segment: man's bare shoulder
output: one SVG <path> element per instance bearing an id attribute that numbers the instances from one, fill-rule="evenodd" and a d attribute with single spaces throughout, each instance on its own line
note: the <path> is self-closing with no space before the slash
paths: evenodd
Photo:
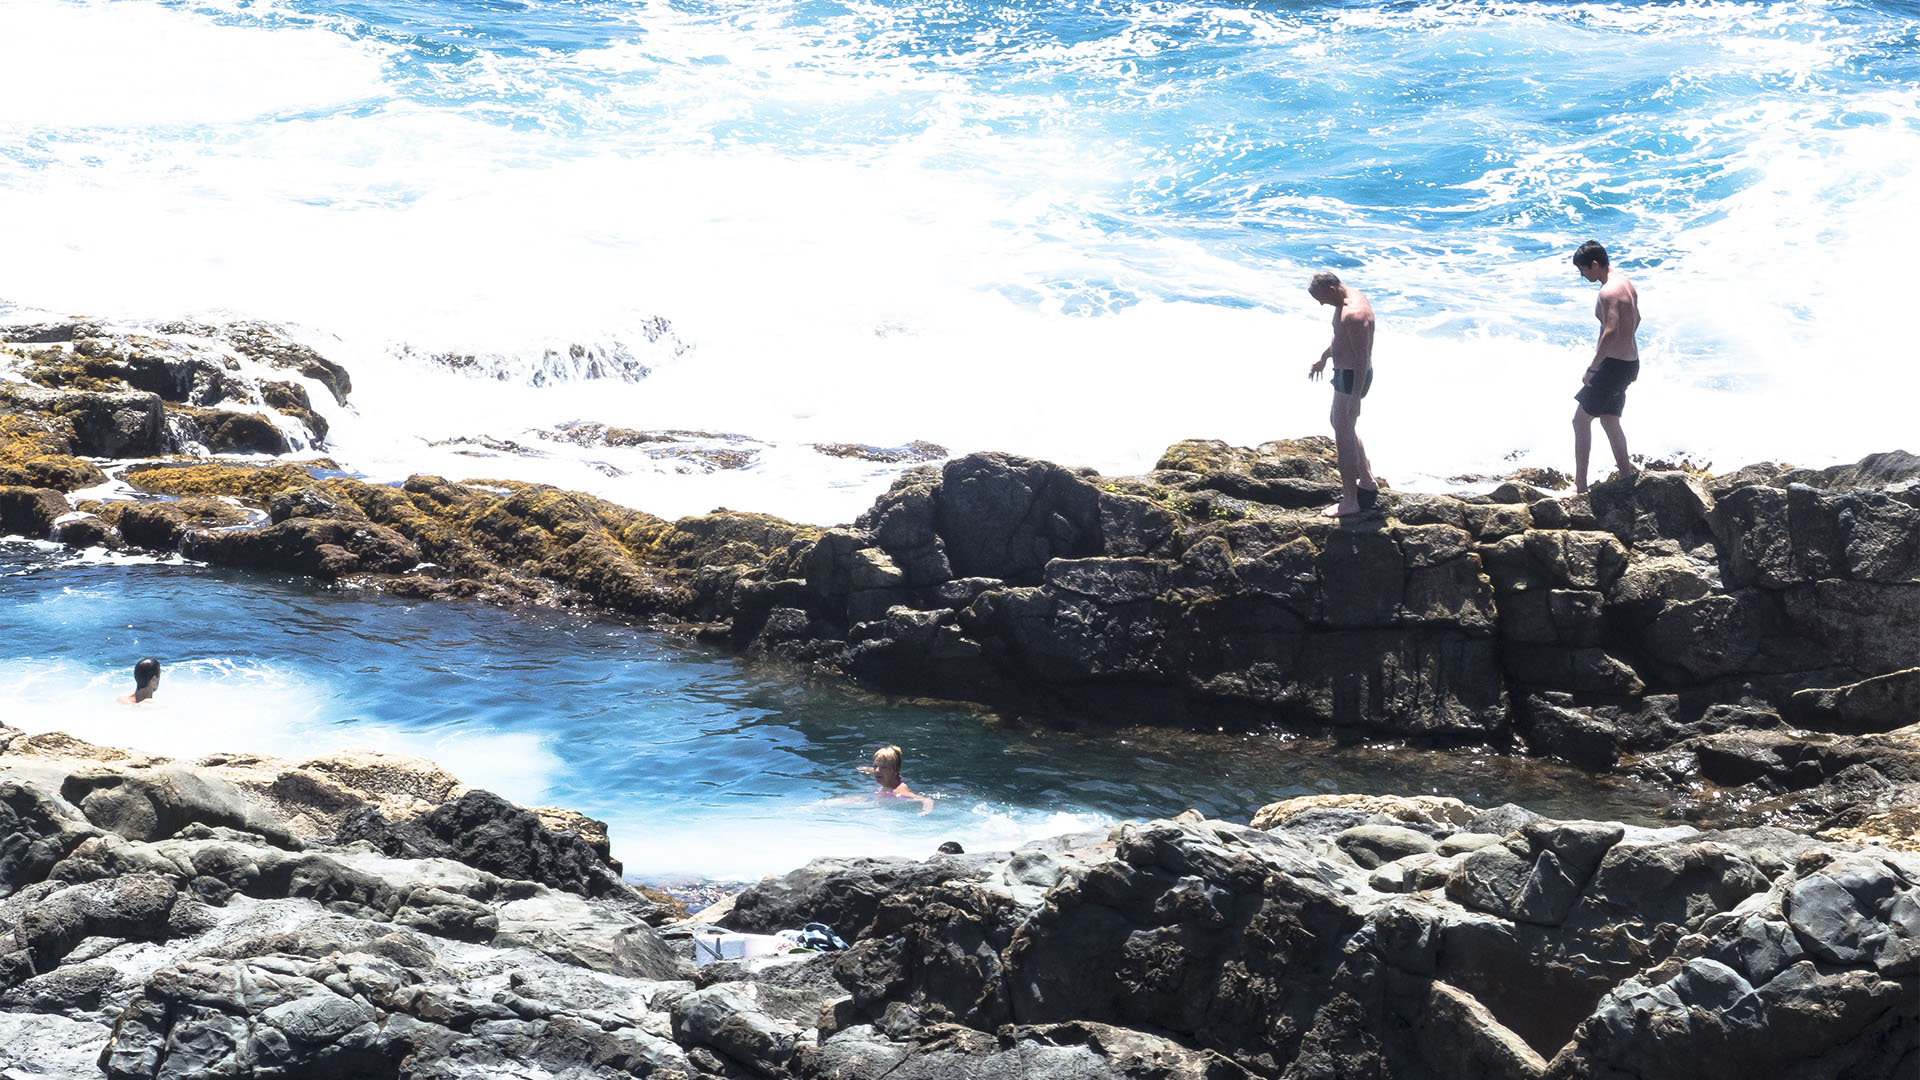
<path id="1" fill-rule="evenodd" d="M 1637 296 L 1637 290 L 1631 278 L 1619 272 L 1613 272 L 1600 291 L 1600 295 L 1605 299 L 1633 301 Z"/>
<path id="2" fill-rule="evenodd" d="M 1346 303 L 1341 312 L 1341 321 L 1349 323 L 1371 325 L 1374 320 L 1374 312 L 1369 298 L 1358 290 L 1348 287 Z"/>

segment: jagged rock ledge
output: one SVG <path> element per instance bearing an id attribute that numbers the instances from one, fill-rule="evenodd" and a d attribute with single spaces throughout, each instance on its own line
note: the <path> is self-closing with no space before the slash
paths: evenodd
<path id="1" fill-rule="evenodd" d="M 1141 1080 L 1364 1076 L 1432 1080 L 1771 1075 L 1792 1079 L 1910 1075 L 1920 1054 L 1920 855 L 1766 829 L 1707 831 L 1544 819 L 1513 805 L 1480 810 L 1443 797 L 1316 796 L 1269 805 L 1248 827 L 1186 815 L 996 852 L 912 859 L 827 859 L 756 885 L 701 918 L 750 933 L 824 920 L 853 943 L 849 950 L 690 967 L 686 920 L 618 881 L 584 818 L 518 809 L 417 760 L 366 753 L 296 763 L 234 755 L 184 763 L 0 729 L 0 1075 L 23 1078 L 352 1077 L 357 1078 L 623 1077 L 838 1080 L 1051 1077 Z"/>
<path id="2" fill-rule="evenodd" d="M 204 426 L 179 411 L 245 403 L 256 422 L 298 384 L 260 378 L 283 369 L 339 400 L 352 388 L 345 370 L 259 324 L 167 325 L 146 336 L 82 322 L 8 329 L 4 349 L 29 381 L 0 384 L 0 534 L 182 553 L 218 565 L 367 583 L 405 595 L 477 597 L 504 603 L 576 603 L 665 622 L 743 651 L 813 662 L 896 692 L 984 701 L 1010 711 L 1064 708 L 1131 721 L 1291 726 L 1393 740 L 1516 747 L 1597 768 L 1642 768 L 1674 785 L 1682 814 L 1764 797 L 1778 822 L 1915 836 L 1920 651 L 1920 457 L 1895 451 L 1822 472 L 1755 465 L 1721 478 L 1659 471 L 1563 501 L 1516 480 L 1473 498 L 1389 492 L 1382 513 L 1334 524 L 1315 515 L 1336 486 L 1330 443 L 1317 437 L 1244 449 L 1198 440 L 1172 446 L 1146 476 L 1114 478 L 1002 454 L 975 454 L 911 470 L 854 525 L 830 530 L 725 510 L 674 522 L 578 493 L 511 481 L 456 483 L 425 475 L 388 487 L 341 476 L 332 462 L 139 461 Z M 64 493 L 100 483 L 103 465 L 144 496 L 134 501 L 75 500 Z"/>

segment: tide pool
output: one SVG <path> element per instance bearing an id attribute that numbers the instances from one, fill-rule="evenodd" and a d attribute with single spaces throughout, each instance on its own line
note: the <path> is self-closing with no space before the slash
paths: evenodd
<path id="1" fill-rule="evenodd" d="M 230 750 L 301 758 L 356 747 L 427 756 L 465 781 L 526 805 L 561 805 L 608 821 L 614 854 L 637 880 L 744 879 L 794 868 L 819 855 L 927 855 L 947 839 L 976 851 L 1188 810 L 1245 822 L 1263 804 L 1295 795 L 1342 791 L 1447 794 L 1487 807 L 1511 800 L 1545 813 L 1658 823 L 1666 797 L 1623 781 L 1501 755 L 1350 748 L 1276 734 L 1109 728 L 1090 715 L 1063 726 L 998 724 L 981 711 L 887 699 L 786 664 L 752 663 L 659 631 L 558 611 L 509 611 L 473 603 L 412 603 L 371 591 L 278 582 L 189 564 L 72 556 L 49 545 L 0 541 L 0 721 L 33 732 L 57 730 L 99 744 L 190 758 Z M 874 804 L 857 769 L 887 742 L 904 747 L 908 783 L 936 799 L 935 809 Z M 135 660 L 151 654 L 166 665 L 157 706 L 117 706 Z"/>

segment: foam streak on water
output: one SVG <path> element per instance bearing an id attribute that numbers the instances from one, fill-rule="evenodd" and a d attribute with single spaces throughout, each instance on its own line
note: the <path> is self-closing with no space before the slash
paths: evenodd
<path id="1" fill-rule="evenodd" d="M 299 323 L 355 373 L 357 414 L 339 418 L 336 454 L 376 476 L 414 471 L 549 478 L 671 515 L 726 504 L 830 522 L 852 517 L 885 485 L 887 470 L 836 463 L 804 448 L 816 440 L 1010 449 L 1117 472 L 1145 468 L 1168 441 L 1204 435 L 1245 443 L 1323 429 L 1326 393 L 1302 378 L 1326 331 L 1301 288 L 1312 268 L 1330 265 L 1376 297 L 1380 380 L 1364 420 L 1375 465 L 1402 486 L 1523 461 L 1566 466 L 1568 401 L 1592 343 L 1591 294 L 1566 259 L 1579 240 L 1599 236 L 1641 284 L 1648 364 L 1626 420 L 1637 449 L 1731 464 L 1768 457 L 1817 464 L 1898 445 L 1919 380 L 1901 323 L 1905 255 L 1920 239 L 1910 197 L 1920 145 L 1914 3 L 1480 3 L 962 2 L 904 5 L 815 0 L 457 4 L 434 0 L 5 0 L 0 107 L 0 302 L 27 309 L 163 318 L 216 309 Z M 577 454 L 488 458 L 428 444 L 464 435 L 528 441 L 530 429 L 570 420 L 741 433 L 771 445 L 747 470 L 687 473 Z M 639 381 L 531 388 L 451 373 L 419 358 L 445 352 L 529 358 L 579 342 L 626 350 L 653 372 Z"/>

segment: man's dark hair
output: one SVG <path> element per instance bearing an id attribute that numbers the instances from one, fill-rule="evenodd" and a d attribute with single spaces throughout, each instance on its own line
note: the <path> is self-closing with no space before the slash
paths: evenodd
<path id="1" fill-rule="evenodd" d="M 161 674 L 161 664 L 157 659 L 149 657 L 138 661 L 133 669 L 137 687 L 144 687 Z"/>
<path id="2" fill-rule="evenodd" d="M 1314 274 L 1309 285 L 1310 290 L 1317 288 L 1340 288 L 1342 284 L 1341 280 L 1334 274 L 1328 271 L 1321 271 Z"/>
<path id="3" fill-rule="evenodd" d="M 1596 263 L 1605 266 L 1610 266 L 1610 262 L 1605 248 L 1598 242 L 1594 240 L 1589 240 L 1580 245 L 1572 257 L 1573 264 L 1580 268 L 1586 268 Z"/>

